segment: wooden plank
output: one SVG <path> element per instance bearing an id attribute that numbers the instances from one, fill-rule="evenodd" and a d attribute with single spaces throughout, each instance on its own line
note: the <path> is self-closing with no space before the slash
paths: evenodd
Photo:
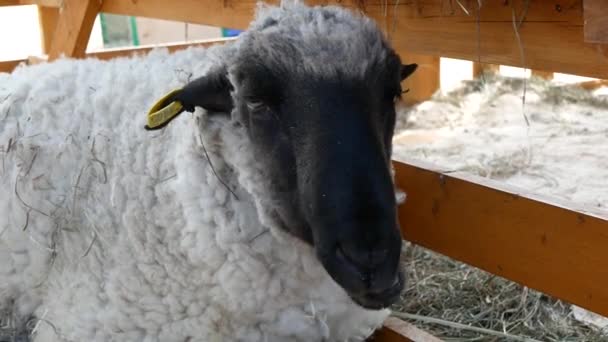
<path id="1" fill-rule="evenodd" d="M 441 342 L 441 340 L 409 323 L 394 317 L 389 317 L 384 323 L 383 327 L 374 333 L 374 335 L 367 341 L 372 342 Z"/>
<path id="2" fill-rule="evenodd" d="M 501 1 L 484 1 L 480 12 L 479 37 L 477 33 L 477 22 L 475 18 L 457 10 L 451 16 L 445 6 L 445 1 L 424 1 L 424 5 L 416 6 L 416 2 L 401 7 L 395 30 L 400 33 L 394 36 L 394 45 L 398 47 L 407 46 L 414 52 L 477 61 L 485 63 L 516 66 L 549 71 L 554 71 L 603 78 L 608 78 L 608 47 L 584 43 L 582 39 L 583 20 L 580 6 L 558 6 L 552 1 L 533 1 L 517 0 L 505 2 Z M 519 13 L 526 13 L 525 21 L 516 32 L 513 22 L 513 11 L 517 17 L 522 17 Z M 367 6 L 369 14 L 376 18 L 381 15 L 379 8 Z M 473 6 L 478 2 L 469 1 L 468 6 Z M 530 4 L 525 12 L 524 2 Z M 522 47 L 524 56 L 522 60 Z"/>
<path id="3" fill-rule="evenodd" d="M 473 64 L 473 68 L 472 72 L 474 78 L 478 78 L 480 76 L 485 73 L 498 73 L 500 69 L 500 66 L 495 64 L 488 64 L 484 63 L 474 62 Z"/>
<path id="4" fill-rule="evenodd" d="M 36 5 L 45 7 L 49 7 L 58 8 L 62 6 L 63 2 L 63 0 L 19 0 L 22 5 Z"/>
<path id="5" fill-rule="evenodd" d="M 62 2 L 62 0 L 0 0 L 0 6 L 8 6 L 31 5 L 36 5 L 48 7 L 53 7 L 57 8 L 61 6 Z"/>
<path id="6" fill-rule="evenodd" d="M 49 7 L 38 6 L 38 10 L 40 31 L 41 38 L 42 52 L 47 55 L 51 47 L 52 41 L 56 29 L 59 13 L 59 9 L 55 8 Z"/>
<path id="7" fill-rule="evenodd" d="M 397 185 L 407 193 L 407 200 L 399 209 L 400 221 L 404 238 L 412 242 L 487 271 L 580 306 L 608 317 L 608 268 L 605 263 L 608 258 L 608 214 L 602 212 L 593 214 L 572 204 L 548 199 L 477 177 L 449 171 L 419 162 L 410 161 L 406 163 L 395 162 Z"/>
<path id="8" fill-rule="evenodd" d="M 583 14 L 581 6 L 558 4 L 552 1 L 530 1 L 524 0 L 502 1 L 484 1 L 479 16 L 479 37 L 477 33 L 478 26 L 474 9 L 478 1 L 469 1 L 462 3 L 469 7 L 469 15 L 455 7 L 454 3 L 440 0 L 410 1 L 400 1 L 397 7 L 395 21 L 392 16 L 395 0 L 386 2 L 381 0 L 307 0 L 312 4 L 339 4 L 353 8 L 360 8 L 384 27 L 388 19 L 388 27 L 392 32 L 392 22 L 396 23 L 392 41 L 397 50 L 422 55 L 441 56 L 476 61 L 484 63 L 516 66 L 602 78 L 608 78 L 608 46 L 583 42 Z M 252 17 L 255 2 L 251 0 L 181 0 L 179 5 L 168 6 L 164 0 L 141 0 L 135 1 L 105 0 L 101 11 L 118 14 L 135 15 L 241 29 L 246 28 Z M 514 12 L 516 18 L 526 18 L 516 33 L 513 23 Z M 523 46 L 525 57 L 522 61 L 520 46 Z M 524 4 L 529 4 L 526 11 Z M 210 12 L 214 15 L 203 15 Z"/>
<path id="9" fill-rule="evenodd" d="M 6 61 L 0 61 L 0 73 L 5 72 L 11 72 L 21 63 L 26 61 L 23 60 L 10 60 Z"/>
<path id="10" fill-rule="evenodd" d="M 584 27 L 585 41 L 589 43 L 597 43 L 608 44 L 608 1 L 604 0 L 584 0 L 584 16 L 585 20 Z"/>
<path id="11" fill-rule="evenodd" d="M 90 34 L 92 30 L 95 19 L 101 6 L 101 0 L 63 0 L 64 2 L 60 12 L 52 44 L 49 53 L 49 59 L 53 60 L 63 55 L 71 57 L 84 57 Z"/>
<path id="12" fill-rule="evenodd" d="M 403 102 L 408 105 L 416 104 L 428 100 L 440 88 L 440 58 L 435 56 L 430 56 L 418 55 L 400 51 L 398 51 L 403 62 L 406 63 L 418 63 L 418 68 L 413 75 L 404 81 L 402 87 L 404 89 L 409 89 L 408 93 L 404 94 L 403 98 Z"/>
<path id="13" fill-rule="evenodd" d="M 113 0 L 105 0 L 100 11 L 107 13 L 127 15 L 162 19 L 180 21 L 200 24 L 238 29 L 246 29 L 253 16 L 253 11 L 257 3 L 253 0 L 179 0 L 170 5 L 164 0 L 141 0 L 135 1 Z M 278 4 L 277 0 L 264 1 Z"/>

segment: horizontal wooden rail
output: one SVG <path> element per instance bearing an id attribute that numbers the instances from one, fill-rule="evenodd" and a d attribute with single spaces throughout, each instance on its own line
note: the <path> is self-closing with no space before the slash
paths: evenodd
<path id="1" fill-rule="evenodd" d="M 608 221 L 604 212 L 593 214 L 570 203 L 562 203 L 494 182 L 462 173 L 450 172 L 437 167 L 414 161 L 400 162 L 395 160 L 396 184 L 407 193 L 407 200 L 399 209 L 402 232 L 405 239 L 450 257 L 585 308 L 608 317 Z"/>
<path id="2" fill-rule="evenodd" d="M 371 342 L 441 342 L 441 340 L 416 327 L 413 324 L 406 322 L 394 317 L 389 317 L 384 323 L 383 328 L 378 330 L 368 341 Z"/>
<path id="3" fill-rule="evenodd" d="M 585 26 L 583 6 L 558 4 L 553 1 L 539 1 L 517 0 L 510 1 L 492 0 L 484 1 L 479 9 L 476 1 L 465 2 L 465 10 L 453 3 L 440 0 L 402 1 L 396 4 L 394 0 L 386 2 L 382 0 L 307 0 L 311 4 L 336 4 L 361 10 L 374 19 L 390 34 L 393 45 L 401 53 L 458 58 L 491 64 L 518 66 L 551 72 L 559 72 L 608 79 L 608 44 L 585 43 Z M 169 7 L 164 0 L 140 0 L 136 1 L 104 0 L 99 11 L 117 14 L 148 17 L 243 29 L 247 27 L 253 16 L 256 0 L 179 0 Z M 592 40 L 607 29 L 608 22 L 604 17 L 588 16 L 587 40 L 599 42 L 606 38 Z M 33 4 L 56 7 L 62 5 L 64 0 L 0 0 L 0 5 Z M 604 8 L 602 0 L 591 1 L 585 0 L 587 8 Z M 201 15 L 202 10 L 213 15 Z M 270 4 L 278 0 L 268 0 Z"/>
<path id="4" fill-rule="evenodd" d="M 557 5 L 552 1 L 539 1 L 517 0 L 510 1 L 492 0 L 484 1 L 479 9 L 476 1 L 467 1 L 465 10 L 451 2 L 439 0 L 406 1 L 360 0 L 307 0 L 311 4 L 336 4 L 363 11 L 387 30 L 397 51 L 404 55 L 412 54 L 458 58 L 490 64 L 518 66 L 551 72 L 559 72 L 608 79 L 608 44 L 584 43 L 584 18 L 583 7 L 579 5 Z M 164 0 L 140 0 L 136 1 L 104 0 L 101 5 L 101 12 L 189 22 L 224 27 L 245 29 L 251 20 L 257 0 L 179 0 L 169 7 Z M 61 4 L 64 0 L 0 0 L 0 4 L 11 4 L 38 3 L 49 6 Z M 605 28 L 604 21 L 595 21 L 600 30 Z M 268 0 L 270 4 L 279 0 Z"/>
<path id="5" fill-rule="evenodd" d="M 256 4 L 256 0 L 179 0 L 175 2 L 173 6 L 168 6 L 166 1 L 162 0 L 141 0 L 135 1 L 113 0 L 104 0 L 101 9 L 102 12 L 116 14 L 145 17 L 178 21 L 221 27 L 227 27 L 237 29 L 245 29 L 253 18 L 253 14 Z M 266 2 L 278 4 L 278 0 L 270 0 Z M 208 16 L 202 13 L 208 13 Z"/>
<path id="6" fill-rule="evenodd" d="M 47 7 L 61 7 L 62 3 L 62 0 L 0 0 L 0 6 L 8 6 L 31 5 L 37 5 Z"/>
<path id="7" fill-rule="evenodd" d="M 25 60 L 19 59 L 21 60 L 12 60 L 0 61 L 0 72 L 10 72 L 20 64 L 20 63 L 25 62 L 27 61 Z"/>
<path id="8" fill-rule="evenodd" d="M 88 52 L 85 57 L 88 58 L 95 58 L 103 60 L 107 60 L 120 57 L 126 57 L 141 54 L 145 54 L 156 48 L 166 48 L 170 53 L 191 47 L 208 47 L 217 44 L 225 43 L 237 39 L 230 36 L 230 38 L 225 38 L 198 40 L 155 45 L 144 45 L 136 47 L 118 48 L 106 49 Z M 0 61 L 0 72 L 11 72 L 18 64 L 23 62 L 27 64 L 36 64 L 47 60 L 47 56 L 34 56 L 27 59 L 6 61 Z"/>
<path id="9" fill-rule="evenodd" d="M 468 7 L 466 12 L 452 2 L 439 0 L 401 1 L 395 6 L 395 0 L 386 1 L 378 0 L 307 0 L 311 4 L 336 4 L 361 10 L 374 19 L 391 34 L 392 41 L 397 50 L 416 54 L 457 58 L 492 64 L 508 65 L 608 79 L 608 45 L 584 43 L 584 19 L 582 5 L 558 5 L 553 1 L 538 1 L 516 0 L 511 1 L 493 0 L 483 1 L 481 11 L 477 10 L 477 1 L 464 2 Z M 104 0 L 101 11 L 118 14 L 150 17 L 241 29 L 246 28 L 253 16 L 256 0 L 180 0 L 179 5 L 167 6 L 163 0 L 140 0 L 136 1 Z M 214 15 L 199 15 L 202 9 Z M 479 23 L 476 17 L 479 11 Z"/>

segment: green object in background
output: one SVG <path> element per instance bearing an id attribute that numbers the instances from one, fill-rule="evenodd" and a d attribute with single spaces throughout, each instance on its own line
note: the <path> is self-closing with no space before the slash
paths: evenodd
<path id="1" fill-rule="evenodd" d="M 135 17 L 127 16 L 106 14 L 102 13 L 100 16 L 100 20 L 104 47 L 138 46 L 140 44 Z"/>
<path id="2" fill-rule="evenodd" d="M 132 17 L 129 17 L 130 22 L 131 32 L 132 41 L 134 46 L 138 46 L 140 45 L 138 32 L 137 28 L 137 24 L 135 18 L 135 17 L 130 16 Z"/>
<path id="3" fill-rule="evenodd" d="M 222 36 L 223 37 L 235 37 L 239 35 L 242 31 L 242 30 L 231 29 L 227 28 L 221 28 Z"/>

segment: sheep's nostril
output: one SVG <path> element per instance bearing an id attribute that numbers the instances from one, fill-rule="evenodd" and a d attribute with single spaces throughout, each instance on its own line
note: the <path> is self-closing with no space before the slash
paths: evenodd
<path id="1" fill-rule="evenodd" d="M 359 268 L 365 270 L 369 270 L 374 268 L 383 263 L 387 259 L 388 255 L 388 249 L 370 250 L 364 250 L 349 248 L 343 245 L 339 245 L 335 253 L 341 258 Z"/>

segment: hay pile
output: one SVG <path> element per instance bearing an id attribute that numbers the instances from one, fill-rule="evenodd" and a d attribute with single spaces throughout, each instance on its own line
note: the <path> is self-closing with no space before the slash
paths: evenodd
<path id="1" fill-rule="evenodd" d="M 578 321 L 573 317 L 570 305 L 514 283 L 439 255 L 417 246 L 407 244 L 407 267 L 410 285 L 402 297 L 401 303 L 394 306 L 394 311 L 416 314 L 400 316 L 446 341 L 585 341 L 593 342 L 608 341 L 608 330 L 603 331 Z M 473 330 L 468 327 L 450 326 L 450 321 L 503 333 L 512 337 L 498 336 Z M 444 321 L 438 324 L 427 318 L 437 318 Z"/>
<path id="2" fill-rule="evenodd" d="M 497 180 L 539 193 L 576 201 L 605 216 L 608 205 L 608 161 L 604 158 L 608 147 L 608 96 L 600 96 L 581 89 L 536 79 L 528 80 L 525 107 L 522 111 L 523 80 L 492 75 L 469 82 L 450 94 L 438 94 L 430 101 L 401 114 L 396 137 L 395 156 L 414 158 Z M 409 286 L 394 310 L 408 314 L 402 316 L 447 341 L 608 341 L 608 329 L 576 320 L 571 305 L 413 245 L 406 244 L 405 266 L 409 275 Z M 481 333 L 479 329 L 490 329 L 497 334 Z"/>

